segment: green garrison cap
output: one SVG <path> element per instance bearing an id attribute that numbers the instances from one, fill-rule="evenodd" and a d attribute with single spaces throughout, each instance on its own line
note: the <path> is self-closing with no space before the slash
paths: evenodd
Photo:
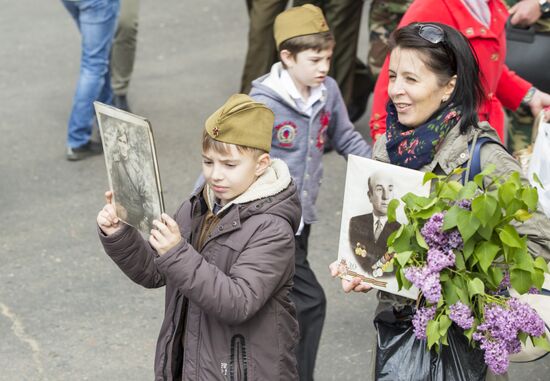
<path id="1" fill-rule="evenodd" d="M 291 38 L 301 36 L 325 32 L 329 31 L 329 28 L 322 11 L 319 7 L 309 4 L 303 5 L 304 6 L 290 8 L 277 16 L 274 23 L 274 35 L 277 48 L 281 45 L 281 43 Z"/>
<path id="2" fill-rule="evenodd" d="M 265 104 L 257 102 L 247 95 L 243 94 L 235 94 L 228 99 L 225 104 L 213 113 L 205 122 L 205 128 L 209 136 L 215 140 L 227 143 L 259 149 L 270 152 L 272 137 L 272 132 L 274 121 L 274 114 Z"/>

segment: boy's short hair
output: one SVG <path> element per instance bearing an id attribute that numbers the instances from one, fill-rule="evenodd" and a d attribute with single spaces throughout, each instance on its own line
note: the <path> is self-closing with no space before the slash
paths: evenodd
<path id="1" fill-rule="evenodd" d="M 290 52 L 294 57 L 299 53 L 306 50 L 312 49 L 317 52 L 333 48 L 335 44 L 335 40 L 332 33 L 329 31 L 326 32 L 318 33 L 290 38 L 281 43 L 278 51 L 286 50 Z"/>
<path id="2" fill-rule="evenodd" d="M 288 40 L 299 37 L 312 36 L 319 34 L 325 34 L 325 36 L 308 39 L 304 39 L 303 42 L 298 41 L 295 45 L 305 46 L 299 51 L 309 49 L 322 50 L 327 49 L 322 47 L 325 43 L 329 48 L 328 41 L 330 38 L 333 45 L 334 40 L 322 11 L 320 8 L 310 4 L 307 4 L 302 6 L 290 8 L 277 16 L 274 22 L 274 36 L 278 50 L 283 50 L 282 44 Z"/>
<path id="3" fill-rule="evenodd" d="M 243 94 L 235 94 L 228 99 L 223 106 L 218 109 L 206 120 L 203 138 L 203 150 L 211 147 L 222 152 L 227 152 L 228 148 L 222 144 L 218 144 L 214 142 L 233 144 L 236 145 L 239 150 L 256 149 L 265 152 L 269 152 L 271 148 L 272 132 L 274 121 L 274 114 L 265 104 L 255 101 L 247 95 Z M 208 140 L 204 134 L 208 135 Z"/>

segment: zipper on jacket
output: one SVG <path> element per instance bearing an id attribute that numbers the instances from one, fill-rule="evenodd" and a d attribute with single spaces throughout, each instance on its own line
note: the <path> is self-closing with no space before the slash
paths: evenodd
<path id="1" fill-rule="evenodd" d="M 230 381 L 247 381 L 248 371 L 248 362 L 244 337 L 240 334 L 237 334 L 232 337 L 231 342 L 231 349 L 229 369 L 230 377 Z"/>

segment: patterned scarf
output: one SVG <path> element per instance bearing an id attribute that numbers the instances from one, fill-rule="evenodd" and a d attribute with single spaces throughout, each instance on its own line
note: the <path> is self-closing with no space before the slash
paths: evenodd
<path id="1" fill-rule="evenodd" d="M 386 147 L 391 163 L 400 166 L 414 169 L 418 169 L 427 164 L 431 163 L 440 144 L 451 128 L 455 126 L 460 119 L 461 115 L 460 109 L 452 104 L 448 105 L 432 118 L 423 124 L 415 128 L 408 128 L 399 123 L 396 109 L 393 103 L 388 101 L 387 112 Z"/>

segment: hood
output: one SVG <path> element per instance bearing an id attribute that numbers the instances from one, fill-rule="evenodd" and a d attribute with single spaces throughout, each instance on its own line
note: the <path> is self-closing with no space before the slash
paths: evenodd
<path id="1" fill-rule="evenodd" d="M 300 224 L 301 212 L 301 206 L 297 192 L 297 189 L 292 179 L 288 168 L 285 162 L 279 159 L 272 159 L 271 164 L 262 175 L 242 194 L 223 207 L 217 214 L 222 214 L 227 211 L 234 205 L 239 209 L 239 215 L 242 220 L 256 214 L 266 213 L 278 216 L 287 220 L 292 227 L 296 232 Z M 206 187 L 206 201 L 208 205 L 214 205 L 215 198 L 214 193 L 207 184 Z"/>
<path id="2" fill-rule="evenodd" d="M 280 78 L 281 72 L 283 69 L 281 61 L 273 64 L 270 73 L 267 74 L 253 81 L 250 96 L 253 97 L 259 95 L 265 96 L 273 99 L 279 102 L 283 101 L 287 105 L 299 113 L 302 112 L 297 107 L 294 101 L 285 89 Z"/>

